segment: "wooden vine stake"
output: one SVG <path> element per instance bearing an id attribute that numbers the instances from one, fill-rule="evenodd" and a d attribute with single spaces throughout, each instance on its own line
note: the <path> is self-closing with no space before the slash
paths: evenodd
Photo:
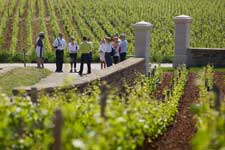
<path id="1" fill-rule="evenodd" d="M 102 93 L 100 99 L 100 110 L 101 108 L 100 112 L 101 114 L 100 113 L 101 117 L 106 118 L 105 112 L 107 97 L 107 88 L 106 83 L 103 83 L 102 86 Z"/>
<path id="2" fill-rule="evenodd" d="M 62 128 L 63 118 L 62 114 L 61 109 L 56 109 L 55 112 L 55 116 L 53 121 L 54 123 L 53 135 L 54 137 L 53 150 L 60 150 L 62 149 L 61 146 L 62 148 L 61 143 L 62 145 L 61 140 L 61 132 Z"/>
<path id="3" fill-rule="evenodd" d="M 37 103 L 38 93 L 37 95 L 38 91 L 37 93 L 37 88 L 36 87 L 32 87 L 31 90 L 30 94 L 31 100 L 33 103 Z"/>

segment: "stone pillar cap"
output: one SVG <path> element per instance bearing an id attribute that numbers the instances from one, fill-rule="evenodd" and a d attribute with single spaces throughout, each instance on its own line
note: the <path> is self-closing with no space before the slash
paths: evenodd
<path id="1" fill-rule="evenodd" d="M 190 16 L 184 15 L 179 15 L 181 16 L 176 16 L 174 19 L 175 23 L 191 23 L 192 19 Z"/>
<path id="2" fill-rule="evenodd" d="M 151 23 L 143 21 L 139 22 L 138 22 L 132 25 L 134 29 L 146 29 L 147 30 L 152 28 L 153 26 Z"/>

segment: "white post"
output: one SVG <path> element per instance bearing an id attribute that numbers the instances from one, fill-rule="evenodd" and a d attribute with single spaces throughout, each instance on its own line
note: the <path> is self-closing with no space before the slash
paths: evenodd
<path id="1" fill-rule="evenodd" d="M 150 28 L 151 30 L 153 26 L 152 24 L 147 22 L 141 21 L 142 22 L 137 22 L 137 23 L 133 25 L 135 36 L 135 57 L 141 58 L 145 58 L 145 74 L 148 75 L 149 69 L 149 65 L 150 61 L 149 56 L 150 58 Z"/>
<path id="2" fill-rule="evenodd" d="M 187 66 L 192 62 L 188 62 L 191 60 L 188 60 L 188 51 L 190 40 L 190 26 L 192 19 L 190 16 L 182 15 L 175 17 L 174 19 L 176 27 L 175 36 L 175 52 L 173 62 L 173 67 L 177 67 L 180 64 L 186 64 Z"/>

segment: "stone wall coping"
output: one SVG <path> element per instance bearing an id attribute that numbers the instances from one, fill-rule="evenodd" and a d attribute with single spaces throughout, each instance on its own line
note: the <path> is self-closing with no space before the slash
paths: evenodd
<path id="1" fill-rule="evenodd" d="M 205 50 L 210 51 L 225 51 L 225 48 L 188 48 L 189 51 L 207 51 Z"/>
<path id="2" fill-rule="evenodd" d="M 47 84 L 46 85 L 42 85 L 42 87 L 36 86 L 34 87 L 37 88 L 37 91 L 53 91 L 56 89 L 71 89 L 76 87 L 80 85 L 87 84 L 94 81 L 103 79 L 106 77 L 111 75 L 122 71 L 126 69 L 127 68 L 131 67 L 136 64 L 138 64 L 146 60 L 143 59 L 145 58 L 130 58 L 126 60 L 106 69 L 100 70 L 98 72 L 91 74 L 85 76 L 81 78 L 78 79 L 80 80 L 76 80 L 69 85 L 65 86 L 61 85 L 61 86 L 59 85 L 52 87 Z M 22 86 L 13 89 L 13 93 L 18 93 L 19 91 L 23 91 L 30 92 L 31 90 L 34 86 Z"/>
<path id="3" fill-rule="evenodd" d="M 192 19 L 190 16 L 184 15 L 178 15 L 180 16 L 176 16 L 174 19 L 175 23 L 191 23 Z"/>
<path id="4" fill-rule="evenodd" d="M 133 28 L 137 30 L 142 30 L 140 29 L 147 30 L 153 28 L 153 25 L 151 23 L 143 21 L 139 21 L 141 22 L 138 22 L 132 25 Z"/>

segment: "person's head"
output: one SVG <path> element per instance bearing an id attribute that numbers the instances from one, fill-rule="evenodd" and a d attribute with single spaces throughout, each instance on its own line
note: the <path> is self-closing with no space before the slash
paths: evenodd
<path id="1" fill-rule="evenodd" d="M 106 37 L 105 39 L 106 43 L 110 43 L 111 42 L 111 38 L 110 37 Z"/>
<path id="2" fill-rule="evenodd" d="M 114 42 L 116 42 L 120 39 L 119 38 L 114 36 L 113 39 Z"/>
<path id="3" fill-rule="evenodd" d="M 70 36 L 70 41 L 73 42 L 74 42 L 75 38 L 72 36 L 71 38 Z"/>
<path id="4" fill-rule="evenodd" d="M 43 38 L 44 40 L 45 34 L 44 32 L 40 32 L 39 35 L 39 36 L 42 40 Z"/>
<path id="5" fill-rule="evenodd" d="M 59 35 L 59 39 L 60 37 L 62 40 L 63 36 L 63 35 L 60 31 Z"/>
<path id="6" fill-rule="evenodd" d="M 125 33 L 121 34 L 119 38 L 122 40 L 125 40 L 125 34 L 123 34 Z"/>
<path id="7" fill-rule="evenodd" d="M 113 37 L 117 37 L 118 38 L 119 37 L 119 33 L 115 33 L 113 36 Z"/>
<path id="8" fill-rule="evenodd" d="M 87 41 L 90 42 L 92 40 L 88 37 L 87 36 Z"/>
<path id="9" fill-rule="evenodd" d="M 104 37 L 101 41 L 101 44 L 105 43 L 105 39 Z"/>
<path id="10" fill-rule="evenodd" d="M 88 38 L 85 36 L 83 37 L 83 41 L 87 41 Z"/>

